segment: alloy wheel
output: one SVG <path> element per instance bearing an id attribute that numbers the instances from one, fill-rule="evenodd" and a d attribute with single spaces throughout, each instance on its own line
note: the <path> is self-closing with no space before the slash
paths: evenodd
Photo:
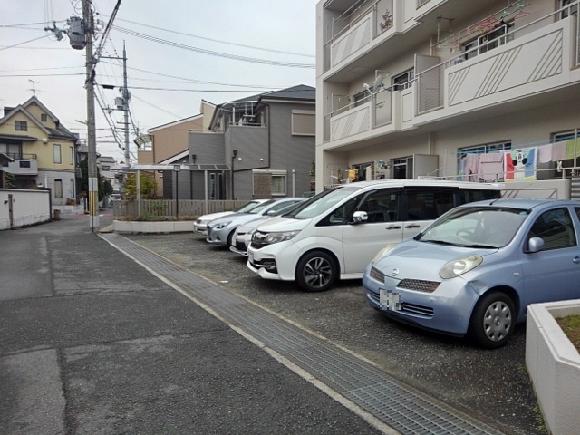
<path id="1" fill-rule="evenodd" d="M 316 289 L 322 288 L 330 282 L 332 278 L 332 266 L 326 258 L 320 257 L 313 257 L 307 261 L 304 267 L 304 281 L 309 286 Z"/>
<path id="2" fill-rule="evenodd" d="M 512 323 L 512 315 L 509 305 L 502 301 L 495 301 L 488 306 L 483 319 L 483 323 L 484 333 L 490 341 L 497 343 L 505 339 L 509 334 Z"/>

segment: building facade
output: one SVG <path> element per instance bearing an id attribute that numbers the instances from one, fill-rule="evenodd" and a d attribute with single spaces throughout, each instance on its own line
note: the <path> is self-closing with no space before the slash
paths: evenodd
<path id="1" fill-rule="evenodd" d="M 12 159 L 4 169 L 6 173 L 11 174 L 11 184 L 16 188 L 27 188 L 42 187 L 52 189 L 52 204 L 56 206 L 74 204 L 76 197 L 75 169 L 76 163 L 76 149 L 78 142 L 78 136 L 66 129 L 55 115 L 41 102 L 35 96 L 15 107 L 5 107 L 4 117 L 0 119 L 0 152 L 6 155 Z"/>
<path id="2" fill-rule="evenodd" d="M 200 104 L 200 113 L 190 117 L 168 123 L 149 129 L 150 142 L 139 151 L 138 156 L 138 164 L 159 164 L 189 149 L 189 131 L 200 132 L 208 131 L 209 124 L 216 106 L 212 103 L 202 100 Z M 155 173 L 158 197 L 163 195 L 163 178 L 160 173 Z"/>
<path id="3" fill-rule="evenodd" d="M 317 45 L 316 186 L 318 191 L 327 186 L 357 179 L 439 177 L 487 181 L 517 179 L 533 180 L 568 176 L 575 173 L 580 153 L 578 105 L 580 94 L 580 31 L 577 0 L 529 0 L 523 1 L 463 0 L 322 0 L 317 5 Z"/>
<path id="4" fill-rule="evenodd" d="M 186 163 L 198 169 L 191 172 L 190 179 L 180 173 L 180 196 L 201 199 L 205 196 L 205 170 L 208 171 L 207 190 L 210 199 L 234 198 L 238 199 L 301 196 L 313 191 L 315 116 L 315 89 L 306 85 L 299 85 L 284 90 L 265 93 L 218 105 L 209 124 L 209 132 L 189 132 L 189 152 L 180 154 L 164 162 L 169 165 L 179 162 Z M 174 192 L 165 191 L 166 196 Z M 176 175 L 167 173 L 164 177 Z"/>

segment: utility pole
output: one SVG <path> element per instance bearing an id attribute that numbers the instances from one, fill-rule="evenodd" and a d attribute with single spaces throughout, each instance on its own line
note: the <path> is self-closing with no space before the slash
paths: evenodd
<path id="1" fill-rule="evenodd" d="M 94 71 L 93 48 L 93 36 L 94 28 L 93 17 L 90 0 L 82 0 L 82 9 L 84 25 L 86 64 L 86 80 L 85 84 L 86 90 L 87 107 L 88 153 L 88 196 L 90 219 L 90 227 L 92 232 L 99 226 L 98 205 L 98 175 L 96 161 L 96 143 L 95 120 L 94 95 Z"/>
<path id="2" fill-rule="evenodd" d="M 125 149 L 124 151 L 125 161 L 128 169 L 131 167 L 130 141 L 129 126 L 129 108 L 130 100 L 131 96 L 128 88 L 127 75 L 127 58 L 126 53 L 125 42 L 123 42 L 123 83 L 122 96 L 123 100 L 124 122 L 124 129 L 125 127 L 124 136 Z"/>

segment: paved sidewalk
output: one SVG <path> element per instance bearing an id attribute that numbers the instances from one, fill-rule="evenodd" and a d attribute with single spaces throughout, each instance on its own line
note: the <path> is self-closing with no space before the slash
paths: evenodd
<path id="1" fill-rule="evenodd" d="M 365 422 L 213 317 L 87 230 L 87 218 L 79 217 L 23 230 L 0 232 L 0 243 L 4 254 L 0 259 L 0 433 L 242 433 L 372 433 L 377 432 Z"/>

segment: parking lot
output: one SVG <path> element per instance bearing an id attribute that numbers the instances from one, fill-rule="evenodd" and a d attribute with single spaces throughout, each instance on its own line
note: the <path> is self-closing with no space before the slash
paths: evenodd
<path id="1" fill-rule="evenodd" d="M 245 266 L 245 260 L 224 249 L 207 245 L 201 237 L 185 234 L 178 235 L 132 236 L 133 240 L 170 260 L 212 280 L 233 292 L 241 295 L 269 310 L 318 334 L 370 360 L 395 377 L 472 415 L 488 422 L 498 422 L 501 429 L 521 433 L 544 433 L 543 425 L 525 367 L 525 327 L 519 327 L 511 342 L 505 348 L 489 351 L 480 349 L 466 340 L 429 333 L 394 322 L 377 313 L 367 305 L 360 281 L 343 282 L 336 288 L 325 293 L 308 294 L 299 290 L 295 284 L 263 280 L 253 275 Z"/>

